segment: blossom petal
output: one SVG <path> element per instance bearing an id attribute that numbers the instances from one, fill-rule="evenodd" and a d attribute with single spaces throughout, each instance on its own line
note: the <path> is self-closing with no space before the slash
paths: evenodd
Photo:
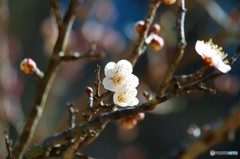
<path id="1" fill-rule="evenodd" d="M 211 57 L 213 52 L 212 51 L 211 47 L 208 45 L 203 42 L 205 41 L 200 41 L 198 40 L 195 45 L 195 49 L 200 56 L 204 58 L 207 57 Z"/>
<path id="2" fill-rule="evenodd" d="M 230 65 L 225 64 L 222 60 L 222 57 L 221 56 L 217 56 L 213 58 L 212 59 L 212 60 L 214 67 L 223 73 L 226 73 L 231 70 L 231 69 Z"/>
<path id="3" fill-rule="evenodd" d="M 223 62 L 224 61 L 215 61 L 218 63 L 214 63 L 214 67 L 223 73 L 226 73 L 230 71 L 231 69 L 231 67 Z"/>
<path id="4" fill-rule="evenodd" d="M 103 85 L 105 89 L 112 91 L 116 91 L 116 87 L 112 81 L 107 77 L 105 77 L 102 82 Z"/>
<path id="5" fill-rule="evenodd" d="M 129 101 L 129 106 L 134 106 L 138 104 L 139 102 L 139 101 L 136 97 L 132 99 L 130 103 Z"/>
<path id="6" fill-rule="evenodd" d="M 132 74 L 128 75 L 126 79 L 127 79 L 129 89 L 130 88 L 134 88 L 138 86 L 139 85 L 139 81 L 138 77 Z"/>
<path id="7" fill-rule="evenodd" d="M 219 66 L 219 71 L 223 72 L 221 73 L 226 73 L 230 71 L 231 69 L 232 68 L 228 65 L 224 64 L 220 67 Z"/>
<path id="8" fill-rule="evenodd" d="M 132 89 L 130 90 L 119 92 L 115 92 L 113 96 L 113 99 L 114 103 L 120 106 L 124 107 L 129 106 L 133 106 L 138 104 L 139 102 L 137 98 L 136 99 L 137 91 L 136 89 Z"/>
<path id="9" fill-rule="evenodd" d="M 129 74 L 125 76 L 125 78 L 124 82 L 123 82 L 121 87 L 118 88 L 118 91 L 122 91 L 135 88 L 139 85 L 139 81 L 138 77 L 132 74 Z"/>
<path id="10" fill-rule="evenodd" d="M 117 62 L 116 68 L 122 70 L 120 71 L 124 71 L 126 73 L 132 73 L 133 69 L 132 65 L 129 61 L 125 60 L 119 60 L 121 61 Z"/>
<path id="11" fill-rule="evenodd" d="M 105 75 L 106 76 L 111 76 L 115 73 L 115 69 L 116 63 L 112 62 L 111 62 L 107 63 L 107 64 L 104 69 Z"/>

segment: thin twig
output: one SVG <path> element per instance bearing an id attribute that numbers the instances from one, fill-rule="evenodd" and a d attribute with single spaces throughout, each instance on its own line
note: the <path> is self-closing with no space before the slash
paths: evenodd
<path id="1" fill-rule="evenodd" d="M 145 52 L 147 48 L 145 43 L 145 39 L 147 38 L 149 30 L 155 16 L 157 10 L 161 3 L 161 0 L 152 0 L 152 1 L 149 6 L 149 7 L 145 20 L 144 19 L 145 25 L 145 30 L 141 33 L 140 34 L 136 45 L 133 51 L 133 53 L 130 59 L 130 61 L 132 64 L 134 66 L 139 57 L 140 56 Z"/>
<path id="2" fill-rule="evenodd" d="M 197 79 L 201 78 L 204 73 L 209 67 L 205 65 L 203 65 L 197 72 L 187 75 L 175 76 L 171 79 L 170 84 L 173 84 L 178 82 L 182 83 L 187 82 L 189 82 L 193 80 L 197 80 Z"/>
<path id="3" fill-rule="evenodd" d="M 52 11 L 55 17 L 58 27 L 59 28 L 62 26 L 63 20 L 60 14 L 59 3 L 58 5 L 58 0 L 51 0 L 51 5 Z"/>
<path id="4" fill-rule="evenodd" d="M 95 60 L 96 59 L 102 58 L 106 55 L 102 52 L 91 53 L 93 52 L 90 53 L 89 50 L 87 53 L 83 54 L 82 54 L 78 52 L 76 52 L 64 54 L 64 52 L 60 52 L 59 55 L 62 61 L 74 61 L 84 59 L 91 59 Z"/>
<path id="5" fill-rule="evenodd" d="M 69 112 L 69 122 L 70 128 L 71 128 L 75 127 L 75 123 L 76 115 L 78 112 L 78 110 L 76 109 L 74 104 L 72 103 L 68 103 L 70 104 L 67 104 Z"/>
<path id="6" fill-rule="evenodd" d="M 114 93 L 110 91 L 105 91 L 107 92 L 102 93 L 99 98 L 101 100 L 107 97 L 108 96 L 112 95 Z"/>
<path id="7" fill-rule="evenodd" d="M 84 148 L 92 143 L 99 135 L 104 129 L 106 125 L 108 122 L 104 123 L 101 127 L 101 129 L 97 129 L 95 130 L 93 129 L 89 129 L 88 133 L 84 141 L 78 145 L 78 151 L 80 151 Z"/>
<path id="8" fill-rule="evenodd" d="M 184 26 L 185 17 L 186 11 L 185 4 L 185 0 L 179 0 L 179 12 L 177 22 L 178 41 L 178 50 L 176 56 L 172 62 L 171 62 L 167 72 L 156 94 L 156 97 L 160 97 L 168 87 L 169 85 L 169 83 L 175 71 L 177 66 L 181 60 L 184 54 L 185 49 L 186 45 L 185 35 Z"/>
<path id="9" fill-rule="evenodd" d="M 10 140 L 8 134 L 6 133 L 8 133 L 6 129 L 4 132 L 5 138 L 5 142 L 8 154 L 8 155 L 7 159 L 13 159 L 12 152 L 12 140 Z"/>
<path id="10" fill-rule="evenodd" d="M 69 24 L 67 23 L 71 23 L 70 22 L 74 15 L 75 16 L 76 16 L 77 8 L 78 10 L 78 6 L 77 3 L 78 5 L 78 0 L 70 0 L 70 2 L 68 6 L 68 8 L 63 19 L 64 23 Z"/>
<path id="11" fill-rule="evenodd" d="M 233 65 L 234 63 L 237 59 L 240 54 L 240 45 L 237 49 L 237 50 L 232 57 L 228 60 L 230 65 Z"/>
<path id="12" fill-rule="evenodd" d="M 96 98 L 100 97 L 100 89 L 101 79 L 100 74 L 101 68 L 98 64 L 97 66 L 96 75 L 96 81 L 94 82 L 95 88 L 96 93 L 95 91 L 95 96 Z"/>

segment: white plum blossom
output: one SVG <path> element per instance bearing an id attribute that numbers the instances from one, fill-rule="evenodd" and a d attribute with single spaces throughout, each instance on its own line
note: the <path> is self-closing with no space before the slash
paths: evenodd
<path id="1" fill-rule="evenodd" d="M 199 40 L 196 42 L 195 49 L 200 56 L 201 56 L 205 63 L 209 65 L 214 67 L 220 71 L 224 73 L 226 73 L 231 70 L 231 67 L 223 61 L 226 57 L 228 55 L 226 54 L 222 51 L 222 48 L 217 46 L 218 45 L 213 44 L 211 38 L 208 42 L 200 41 Z"/>
<path id="2" fill-rule="evenodd" d="M 137 92 L 136 87 L 138 86 L 139 82 L 139 81 L 138 77 L 132 74 L 133 69 L 132 65 L 129 61 L 125 60 L 120 60 L 118 63 L 110 62 L 106 65 L 104 69 L 105 75 L 106 76 L 103 80 L 103 85 L 105 89 L 109 90 L 114 92 L 113 98 L 113 102 L 118 105 L 124 107 L 137 105 L 139 102 L 137 98 L 136 99 Z"/>
<path id="3" fill-rule="evenodd" d="M 131 106 L 137 105 L 139 102 L 140 101 L 136 98 L 137 92 L 137 90 L 135 89 L 131 89 L 127 90 L 119 92 L 115 92 L 113 96 L 113 99 L 114 103 L 122 107 Z"/>
<path id="4" fill-rule="evenodd" d="M 132 66 L 130 62 L 126 60 L 122 60 L 117 63 L 111 62 L 110 62 L 106 65 L 104 70 L 105 74 L 106 77 L 104 78 L 102 83 L 103 83 L 105 89 L 109 90 L 114 92 L 121 91 L 137 87 L 139 83 L 138 77 L 132 74 L 132 70 L 133 70 Z"/>

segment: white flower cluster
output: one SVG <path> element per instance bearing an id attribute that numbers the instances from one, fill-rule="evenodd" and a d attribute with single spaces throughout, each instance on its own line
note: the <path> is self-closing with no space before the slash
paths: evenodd
<path id="1" fill-rule="evenodd" d="M 213 44 L 211 39 L 207 42 L 201 41 L 197 41 L 195 47 L 195 49 L 200 56 L 201 56 L 205 63 L 207 63 L 209 66 L 213 66 L 214 67 L 223 73 L 226 73 L 231 70 L 231 67 L 223 61 L 226 58 L 227 54 L 225 54 L 222 50 L 222 48 L 217 46 L 218 45 Z"/>
<path id="2" fill-rule="evenodd" d="M 105 89 L 109 90 L 114 92 L 113 99 L 114 103 L 122 107 L 131 106 L 137 105 L 139 102 L 137 98 L 136 99 L 137 92 L 136 87 L 138 86 L 139 82 L 139 81 L 138 77 L 132 74 L 133 69 L 131 64 L 129 61 L 125 60 L 120 60 L 118 63 L 110 62 L 105 66 L 104 72 L 106 77 L 103 80 L 103 85 Z"/>

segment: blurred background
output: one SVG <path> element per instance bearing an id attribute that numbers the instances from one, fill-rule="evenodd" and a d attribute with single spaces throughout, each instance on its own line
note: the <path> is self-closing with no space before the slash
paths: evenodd
<path id="1" fill-rule="evenodd" d="M 128 59 L 132 51 L 138 35 L 134 29 L 135 22 L 145 17 L 150 0 L 130 0 L 126 1 L 118 0 L 89 0 L 83 2 L 79 9 L 76 21 L 71 32 L 68 47 L 69 51 L 86 52 L 93 43 L 97 44 L 99 50 L 104 51 L 106 55 L 105 59 L 93 61 L 83 60 L 64 64 L 55 81 L 47 102 L 47 108 L 41 120 L 32 144 L 38 143 L 51 134 L 67 129 L 68 119 L 68 110 L 66 106 L 67 101 L 76 103 L 79 110 L 85 109 L 87 98 L 84 90 L 86 86 L 94 86 L 96 64 L 103 66 L 110 61 L 117 61 L 124 58 Z M 95 141 L 84 150 L 85 153 L 98 159 L 147 159 L 166 158 L 175 153 L 184 142 L 193 140 L 199 135 L 192 136 L 187 133 L 190 126 L 204 130 L 204 125 L 218 123 L 235 105 L 240 105 L 239 96 L 239 79 L 240 63 L 239 59 L 232 68 L 231 72 L 220 77 L 209 83 L 217 89 L 217 95 L 211 95 L 201 92 L 191 94 L 178 97 L 160 105 L 155 111 L 146 114 L 146 118 L 131 130 L 126 130 L 117 122 L 111 122 Z M 0 106 L 0 132 L 9 129 L 10 136 L 14 141 L 22 128 L 25 117 L 29 114 L 34 101 L 36 87 L 35 86 L 36 81 L 34 75 L 24 75 L 19 68 L 19 62 L 26 57 L 30 57 L 35 60 L 40 69 L 45 71 L 58 33 L 54 18 L 51 13 L 49 1 L 37 1 L 25 0 L 21 1 L 11 0 L 0 0 Z M 201 66 L 202 61 L 199 55 L 194 50 L 196 40 L 203 40 L 207 41 L 212 38 L 213 42 L 223 47 L 223 50 L 231 56 L 236 50 L 240 43 L 240 0 L 218 0 L 214 1 L 186 0 L 187 13 L 185 23 L 186 39 L 188 43 L 184 57 L 176 72 L 177 75 L 193 73 Z M 177 3 L 170 6 L 160 5 L 155 21 L 161 26 L 160 36 L 164 38 L 165 46 L 161 51 L 154 52 L 150 49 L 138 60 L 133 72 L 139 77 L 138 96 L 141 104 L 145 101 L 142 95 L 144 90 L 154 92 L 165 73 L 176 51 L 176 21 L 178 8 Z M 237 150 L 240 154 L 240 131 L 236 130 L 235 140 L 223 142 L 209 149 L 206 153 L 199 156 L 200 159 L 208 158 L 210 149 L 218 151 Z M 0 133 L 0 157 L 6 157 L 6 150 L 4 144 L 4 134 Z M 68 0 L 60 0 L 60 7 L 63 14 L 68 4 Z"/>

